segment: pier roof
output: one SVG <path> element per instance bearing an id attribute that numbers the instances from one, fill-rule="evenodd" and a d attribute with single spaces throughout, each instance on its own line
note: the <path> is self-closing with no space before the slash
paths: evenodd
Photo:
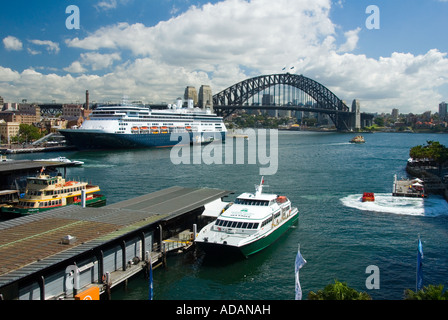
<path id="1" fill-rule="evenodd" d="M 149 225 L 166 221 L 199 208 L 210 202 L 223 197 L 231 193 L 230 191 L 216 189 L 173 187 L 162 190 L 99 208 L 83 208 L 79 206 L 68 206 L 28 216 L 13 219 L 0 223 L 0 287 L 83 253 Z M 63 244 L 61 239 L 68 235 L 75 237 L 77 241 L 73 244 Z"/>
<path id="2" fill-rule="evenodd" d="M 4 161 L 0 162 L 0 174 L 9 174 L 13 172 L 23 171 L 30 170 L 38 170 L 44 167 L 48 168 L 49 167 L 54 167 L 52 168 L 69 166 L 69 164 L 63 162 L 53 161 L 44 161 L 22 160 L 13 160 L 9 161 Z"/>

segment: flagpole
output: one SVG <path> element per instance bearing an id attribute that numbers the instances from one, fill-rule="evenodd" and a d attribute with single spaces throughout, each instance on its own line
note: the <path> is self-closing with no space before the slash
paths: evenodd
<path id="1" fill-rule="evenodd" d="M 149 289 L 148 300 L 153 300 L 153 280 L 152 263 L 151 253 L 150 251 L 148 256 L 149 260 Z"/>
<path id="2" fill-rule="evenodd" d="M 416 274 L 416 293 L 423 285 L 422 264 L 423 256 L 423 252 L 421 240 L 419 234 L 418 241 L 417 259 Z"/>
<path id="3" fill-rule="evenodd" d="M 298 245 L 298 249 L 295 261 L 295 300 L 301 300 L 302 298 L 302 290 L 300 285 L 299 276 L 299 271 L 303 266 L 306 262 L 306 261 L 303 257 L 300 252 L 300 242 Z"/>
<path id="4" fill-rule="evenodd" d="M 416 292 L 415 290 L 416 294 L 418 290 L 418 271 L 419 265 L 418 267 L 419 261 L 418 257 L 419 255 L 419 250 L 418 248 L 417 250 L 417 255 L 416 272 L 415 284 Z M 418 235 L 417 245 L 417 249 L 418 247 L 419 245 L 420 235 Z"/>

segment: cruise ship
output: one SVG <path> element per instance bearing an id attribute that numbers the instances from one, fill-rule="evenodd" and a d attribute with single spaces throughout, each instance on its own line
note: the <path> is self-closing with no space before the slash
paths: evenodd
<path id="1" fill-rule="evenodd" d="M 222 118 L 212 113 L 208 110 L 203 110 L 199 108 L 182 108 L 176 105 L 162 110 L 152 110 L 147 107 L 130 104 L 123 101 L 123 103 L 114 105 L 104 105 L 95 109 L 87 120 L 79 127 L 59 130 L 69 144 L 76 146 L 79 150 L 92 149 L 112 149 L 135 148 L 166 147 L 174 146 L 181 141 L 193 143 L 206 143 L 218 140 L 225 140 L 226 128 Z"/>
<path id="2" fill-rule="evenodd" d="M 238 196 L 232 204 L 220 214 L 216 220 L 210 223 L 200 230 L 195 240 L 196 244 L 204 251 L 209 254 L 221 257 L 225 254 L 229 254 L 235 256 L 243 256 L 247 257 L 267 247 L 275 241 L 297 221 L 299 216 L 299 212 L 297 207 L 293 207 L 290 200 L 285 196 L 274 194 L 262 193 L 264 178 L 257 187 L 255 193 L 244 193 Z"/>

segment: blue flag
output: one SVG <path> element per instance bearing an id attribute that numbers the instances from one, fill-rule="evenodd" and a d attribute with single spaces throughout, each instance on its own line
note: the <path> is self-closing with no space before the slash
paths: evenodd
<path id="1" fill-rule="evenodd" d="M 152 262 L 150 258 L 149 260 L 149 292 L 149 300 L 153 300 L 153 277 L 152 266 Z"/>
<path id="2" fill-rule="evenodd" d="M 423 256 L 422 243 L 419 237 L 418 246 L 417 263 L 417 267 L 416 286 L 416 290 L 418 291 L 422 289 L 423 285 L 423 275 L 422 266 Z"/>
<path id="3" fill-rule="evenodd" d="M 299 270 L 305 265 L 306 261 L 302 256 L 299 248 L 295 261 L 295 300 L 301 300 L 302 298 L 302 292 L 299 280 Z"/>

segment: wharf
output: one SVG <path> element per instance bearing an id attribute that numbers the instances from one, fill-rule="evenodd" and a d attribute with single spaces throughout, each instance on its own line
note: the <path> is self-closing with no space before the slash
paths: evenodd
<path id="1" fill-rule="evenodd" d="M 165 254 L 163 242 L 198 221 L 207 204 L 230 194 L 232 192 L 218 189 L 173 187 L 99 208 L 69 206 L 10 220 L 0 223 L 0 298 L 26 300 L 73 299 L 78 292 L 94 286 L 98 287 L 101 293 L 110 292 L 111 288 L 148 267 L 147 262 L 157 265 L 163 262 Z M 77 270 L 79 284 L 72 289 L 66 282 L 70 275 L 70 268 Z M 74 241 L 63 241 L 68 238 Z"/>
<path id="2" fill-rule="evenodd" d="M 412 181 L 410 180 L 399 180 L 395 182 L 393 193 L 392 192 L 393 196 L 402 197 L 417 197 L 422 198 L 420 197 L 425 197 L 425 195 L 423 191 L 415 190 L 417 189 L 412 188 Z"/>
<path id="3" fill-rule="evenodd" d="M 45 169 L 55 170 L 60 167 L 64 168 L 74 165 L 69 163 L 56 161 L 44 161 L 22 160 L 2 160 L 0 163 L 0 189 L 8 189 L 12 186 L 16 187 L 16 180 L 20 180 L 24 177 L 35 176 L 38 171 L 43 167 L 47 168 Z"/>

